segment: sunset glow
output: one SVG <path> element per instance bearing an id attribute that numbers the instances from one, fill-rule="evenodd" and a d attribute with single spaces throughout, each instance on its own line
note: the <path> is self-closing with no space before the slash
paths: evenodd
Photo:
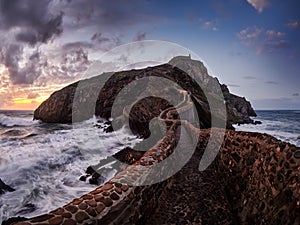
<path id="1" fill-rule="evenodd" d="M 0 13 L 1 44 L 0 53 L 0 109 L 34 109 L 52 93 L 80 79 L 95 61 L 106 52 L 123 44 L 144 40 L 162 40 L 172 42 L 184 46 L 197 54 L 211 71 L 211 75 L 217 77 L 221 83 L 227 84 L 231 92 L 248 98 L 256 109 L 293 109 L 300 108 L 300 92 L 299 88 L 300 78 L 299 54 L 300 50 L 299 34 L 300 28 L 299 5 L 296 1 L 288 2 L 263 0 L 255 1 L 246 0 L 242 1 L 203 1 L 193 0 L 188 2 L 180 1 L 173 4 L 159 1 L 132 1 L 130 8 L 127 1 L 117 3 L 113 1 L 49 1 L 45 2 L 35 1 L 26 1 L 27 7 L 20 8 L 13 2 L 6 0 L 12 8 L 7 13 Z M 123 55 L 118 59 L 126 62 L 129 56 Z M 103 67 L 113 66 L 113 62 L 107 62 Z"/>

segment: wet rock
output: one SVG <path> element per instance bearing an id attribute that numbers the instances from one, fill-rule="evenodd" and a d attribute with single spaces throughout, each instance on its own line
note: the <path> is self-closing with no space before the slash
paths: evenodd
<path id="1" fill-rule="evenodd" d="M 253 117 L 257 116 L 249 101 L 246 100 L 245 97 L 240 97 L 230 93 L 228 87 L 224 84 L 220 84 L 217 78 L 211 77 L 208 73 L 203 63 L 199 61 L 193 60 L 189 57 L 183 56 L 178 56 L 172 59 L 171 59 L 169 63 L 185 71 L 189 71 L 189 75 L 193 76 L 197 76 L 202 83 L 202 87 L 206 93 L 218 93 L 216 86 L 221 85 L 221 89 L 223 93 L 226 104 L 228 120 L 227 129 L 233 129 L 232 124 L 254 123 L 254 121 L 249 117 Z"/>
<path id="2" fill-rule="evenodd" d="M 70 205 L 68 205 L 64 208 L 71 213 L 76 213 L 78 210 L 76 206 Z"/>
<path id="3" fill-rule="evenodd" d="M 88 176 L 82 175 L 84 176 L 82 176 L 78 179 L 81 181 L 86 181 Z"/>
<path id="4" fill-rule="evenodd" d="M 85 182 L 88 178 L 89 183 L 95 185 L 99 185 L 103 184 L 106 180 L 105 174 L 109 174 L 110 169 L 112 168 L 105 168 L 105 165 L 110 164 L 110 166 L 119 171 L 124 169 L 126 168 L 120 168 L 118 163 L 112 163 L 117 160 L 125 164 L 130 165 L 134 163 L 140 159 L 144 154 L 145 152 L 135 150 L 129 147 L 126 147 L 112 156 L 108 157 L 105 159 L 101 160 L 99 164 L 98 165 L 90 166 L 86 169 L 86 175 L 83 175 L 78 179 Z"/>
<path id="5" fill-rule="evenodd" d="M 0 179 L 0 195 L 6 192 L 11 192 L 15 191 L 15 189 L 11 187 L 6 184 Z"/>
<path id="6" fill-rule="evenodd" d="M 34 115 L 34 119 L 38 119 L 44 122 L 53 123 L 72 123 L 72 113 L 75 109 L 76 114 L 81 115 L 74 119 L 80 121 L 90 118 L 94 114 L 106 119 L 111 118 L 111 110 L 116 97 L 123 88 L 133 81 L 142 78 L 153 76 L 165 78 L 169 79 L 176 83 L 184 89 L 190 92 L 201 120 L 200 123 L 201 127 L 208 128 L 211 126 L 211 118 L 208 103 L 206 98 L 203 92 L 215 94 L 219 90 L 215 88 L 220 85 L 218 80 L 208 75 L 207 71 L 202 62 L 193 60 L 185 57 L 176 57 L 167 64 L 160 65 L 143 69 L 117 72 L 115 73 L 107 73 L 83 81 L 87 84 L 81 87 L 82 91 L 79 98 L 80 106 L 73 107 L 73 101 L 78 85 L 83 83 L 76 82 L 54 93 L 35 110 Z M 231 94 L 226 85 L 222 85 L 222 91 L 225 98 L 229 121 L 227 127 L 232 127 L 232 123 L 249 123 L 254 121 L 249 116 L 256 116 L 256 114 L 248 101 L 244 98 Z M 133 133 L 144 132 L 148 125 L 148 122 L 158 113 L 171 106 L 165 101 L 156 101 L 160 98 L 149 98 L 151 102 L 149 110 L 138 109 L 141 113 L 134 112 L 130 116 L 133 123 L 131 124 Z M 199 86 L 190 76 L 198 76 L 203 85 L 203 90 Z M 136 96 L 140 96 L 146 89 L 146 83 L 145 88 L 141 87 L 134 91 Z M 123 113 L 123 109 L 119 109 L 117 105 L 115 111 L 120 113 L 115 117 L 118 118 Z M 99 83 L 105 83 L 101 91 L 97 92 Z M 113 130 L 111 125 L 104 129 L 109 132 Z M 153 90 L 148 89 L 150 97 Z M 122 99 L 124 104 L 129 99 Z M 96 107 L 90 107 L 90 105 L 96 105 Z M 190 71 L 188 74 L 183 71 Z M 140 135 L 147 135 L 147 132 Z M 162 96 L 164 91 L 162 86 Z"/>
<path id="7" fill-rule="evenodd" d="M 24 217 L 11 217 L 13 218 L 9 218 L 9 219 L 2 222 L 2 225 L 10 225 L 14 223 L 19 222 L 25 221 L 28 219 Z"/>
<path id="8" fill-rule="evenodd" d="M 34 204 L 30 203 L 26 204 L 21 208 L 22 209 L 18 211 L 19 214 L 23 214 L 30 213 L 36 210 L 36 206 Z"/>
<path id="9" fill-rule="evenodd" d="M 114 200 L 118 200 L 119 198 L 119 197 L 114 191 L 110 196 L 111 199 Z"/>
<path id="10" fill-rule="evenodd" d="M 102 175 L 97 172 L 95 172 L 89 180 L 89 182 L 90 184 L 99 185 L 104 183 L 106 179 L 106 178 L 102 176 Z"/>
<path id="11" fill-rule="evenodd" d="M 122 162 L 130 165 L 137 161 L 138 160 L 143 156 L 145 152 L 139 151 L 137 151 L 129 147 L 127 147 L 117 153 L 113 155 L 114 158 Z"/>
<path id="12" fill-rule="evenodd" d="M 297 150 L 294 154 L 295 159 L 296 158 L 300 158 L 300 149 L 298 152 Z"/>
<path id="13" fill-rule="evenodd" d="M 89 217 L 85 212 L 81 211 L 82 212 L 78 212 L 75 216 L 76 221 L 79 223 L 80 223 L 89 218 Z"/>

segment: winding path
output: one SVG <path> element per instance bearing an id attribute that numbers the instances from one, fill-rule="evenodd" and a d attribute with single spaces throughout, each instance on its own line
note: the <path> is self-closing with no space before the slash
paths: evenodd
<path id="1" fill-rule="evenodd" d="M 174 108 L 170 108 L 160 113 L 160 119 L 167 124 L 167 130 L 165 135 L 157 144 L 147 151 L 141 159 L 118 174 L 108 182 L 89 193 L 74 200 L 68 204 L 47 214 L 14 224 L 22 225 L 37 224 L 65 225 L 86 224 L 300 224 L 300 219 L 300 149 L 290 144 L 282 142 L 266 134 L 227 131 L 220 151 L 216 159 L 206 171 L 200 173 L 198 166 L 209 137 L 212 131 L 223 132 L 217 129 L 207 130 L 198 130 L 190 122 L 173 119 L 175 114 Z M 144 177 L 155 172 L 155 176 L 161 176 L 162 171 L 152 171 L 150 166 L 159 163 L 171 155 L 178 142 L 178 129 L 182 126 L 183 135 L 188 135 L 199 140 L 196 150 L 190 160 L 178 173 L 166 180 L 156 184 L 144 186 L 132 186 L 127 184 L 135 183 L 137 177 Z M 184 97 L 177 110 L 188 111 L 192 105 L 190 99 L 185 92 Z M 188 141 L 182 144 L 188 147 L 190 143 Z M 174 160 L 174 165 L 178 163 Z"/>

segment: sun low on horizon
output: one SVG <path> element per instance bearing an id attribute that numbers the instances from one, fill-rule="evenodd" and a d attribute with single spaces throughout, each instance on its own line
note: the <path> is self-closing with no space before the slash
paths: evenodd
<path id="1" fill-rule="evenodd" d="M 192 1 L 187 2 L 183 1 L 131 0 L 107 2 L 103 1 L 83 2 L 79 0 L 44 1 L 20 0 L 0 0 L 0 109 L 21 110 L 34 110 L 55 91 L 80 79 L 85 72 L 102 54 L 123 44 L 144 40 L 162 40 L 176 43 L 189 49 L 198 54 L 212 71 L 211 75 L 217 77 L 221 83 L 226 84 L 231 92 L 241 96 L 245 96 L 253 105 L 255 109 L 300 109 L 300 68 L 299 64 L 300 56 L 300 17 L 298 11 L 299 5 L 297 1 L 262 0 Z M 119 59 L 126 62 L 128 56 L 124 55 Z"/>

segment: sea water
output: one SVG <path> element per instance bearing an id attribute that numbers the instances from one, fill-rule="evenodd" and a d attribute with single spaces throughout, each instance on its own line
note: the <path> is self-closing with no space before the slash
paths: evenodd
<path id="1" fill-rule="evenodd" d="M 252 119 L 262 121 L 262 124 L 255 125 L 251 124 L 246 124 L 238 126 L 239 125 L 234 125 L 237 131 L 245 131 L 265 133 L 269 134 L 283 141 L 292 143 L 297 146 L 300 146 L 300 110 L 256 110 L 257 116 Z"/>
<path id="2" fill-rule="evenodd" d="M 31 217 L 46 213 L 67 203 L 74 199 L 92 190 L 97 187 L 86 182 L 79 181 L 80 176 L 84 174 L 87 167 L 98 163 L 100 159 L 112 155 L 127 146 L 133 146 L 141 140 L 131 135 L 124 129 L 111 133 L 104 132 L 105 124 L 100 118 L 94 117 L 86 121 L 76 124 L 76 126 L 68 124 L 49 124 L 38 121 L 33 121 L 33 111 L 0 111 L 0 178 L 8 185 L 17 190 L 0 195 L 0 223 L 8 218 L 18 216 Z M 257 111 L 258 117 L 254 120 L 259 120 L 263 123 L 259 125 L 234 125 L 237 130 L 267 133 L 272 135 L 281 140 L 300 146 L 300 111 Z M 107 174 L 106 179 L 111 178 L 116 172 L 112 169 L 110 174 Z"/>
<path id="3" fill-rule="evenodd" d="M 111 133 L 104 132 L 105 125 L 104 121 L 99 118 L 94 117 L 89 120 L 76 124 L 76 126 L 69 124 L 49 124 L 38 121 L 33 121 L 33 111 L 0 111 L 0 179 L 8 185 L 16 190 L 13 192 L 6 192 L 0 196 L 0 223 L 8 218 L 17 216 L 30 217 L 36 216 L 62 206 L 73 199 L 82 195 L 96 188 L 96 186 L 90 184 L 79 180 L 80 176 L 84 174 L 87 167 L 98 163 L 100 159 L 110 156 L 128 146 L 132 146 L 140 140 L 130 134 L 124 129 Z M 115 171 L 112 169 L 110 173 L 105 176 L 107 180 L 114 176 Z"/>

